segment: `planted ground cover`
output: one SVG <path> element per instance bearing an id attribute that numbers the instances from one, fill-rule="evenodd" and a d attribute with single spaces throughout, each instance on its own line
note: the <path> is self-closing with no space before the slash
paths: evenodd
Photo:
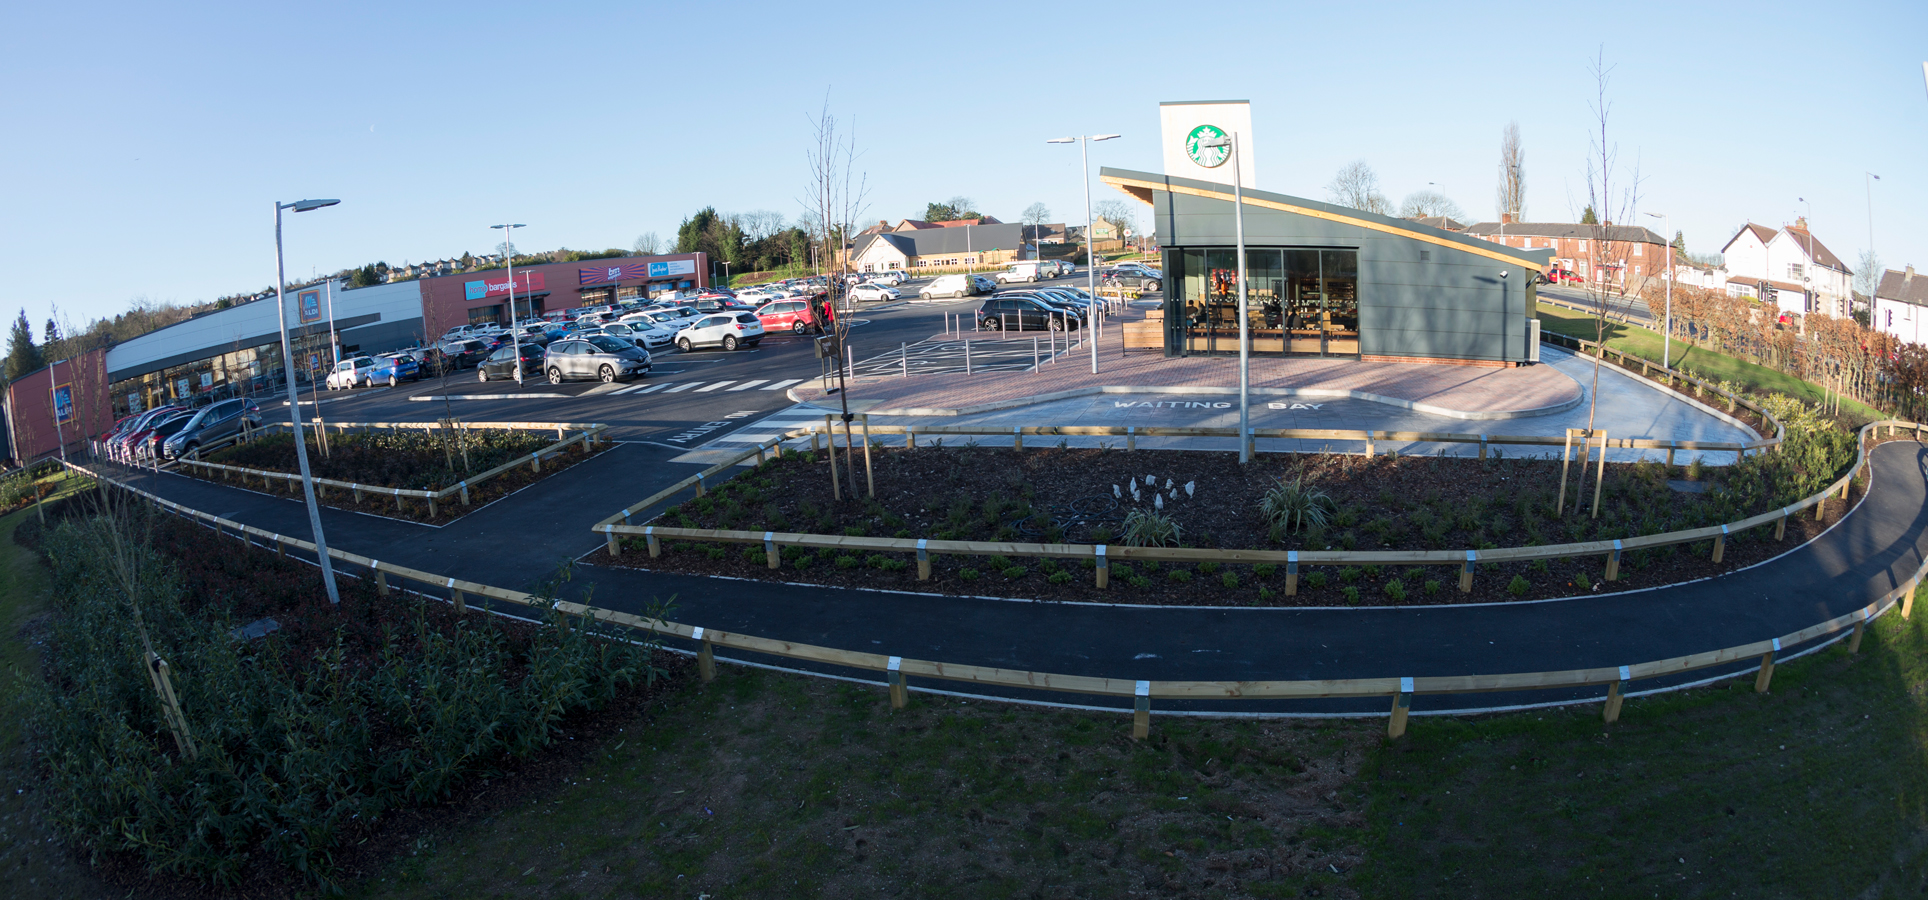
<path id="1" fill-rule="evenodd" d="M 557 442 L 553 431 L 479 429 L 384 431 L 328 435 L 325 454 L 312 430 L 306 434 L 312 476 L 386 488 L 439 491 Z M 470 487 L 470 505 L 464 506 L 456 495 L 440 502 L 433 517 L 424 498 L 403 497 L 399 511 L 394 496 L 365 494 L 359 503 L 348 489 L 324 489 L 321 499 L 328 506 L 436 524 L 454 520 L 469 510 L 537 482 L 588 457 L 579 444 L 559 454 L 545 457 L 539 472 L 522 465 Z M 299 472 L 292 435 L 284 432 L 265 436 L 210 454 L 210 462 L 290 474 Z M 225 481 L 221 472 L 186 466 L 175 469 L 180 473 L 210 481 Z M 268 492 L 300 494 L 300 485 L 277 479 L 266 484 Z M 232 475 L 233 482 L 261 489 L 260 480 L 248 482 Z"/>
<path id="2" fill-rule="evenodd" d="M 361 842 L 381 839 L 385 827 L 488 781 L 515 775 L 526 761 L 610 715 L 628 719 L 660 688 L 653 647 L 608 640 L 599 631 L 509 620 L 477 612 L 458 618 L 446 604 L 403 596 L 378 597 L 370 584 L 343 578 L 341 605 L 329 605 L 312 569 L 176 519 L 123 512 L 71 516 L 32 536 L 47 563 L 57 604 L 45 627 L 43 677 L 15 685 L 38 753 L 36 786 L 53 832 L 73 850 L 101 863 L 112 881 L 172 885 L 178 890 L 326 888 L 350 876 Z M 144 647 L 168 660 L 185 727 L 169 720 L 146 672 Z M 236 630 L 269 620 L 276 626 L 259 638 Z"/>
<path id="3" fill-rule="evenodd" d="M 1788 402 L 1780 412 L 1791 433 L 1785 449 L 1719 468 L 1693 463 L 1670 470 L 1659 462 L 1607 465 L 1599 517 L 1591 517 L 1594 473 L 1571 469 L 1565 513 L 1556 514 L 1562 466 L 1556 457 L 1469 458 L 1338 454 L 1267 454 L 1242 467 L 1231 453 L 1081 449 L 1015 450 L 960 446 L 873 450 L 877 499 L 834 501 L 824 454 L 785 454 L 666 512 L 653 523 L 673 527 L 957 540 L 1300 550 L 1461 550 L 1599 541 L 1723 524 L 1779 508 L 1809 496 L 1838 476 L 1855 458 L 1854 437 Z M 642 538 L 628 538 L 615 564 L 691 573 L 1051 599 L 1210 605 L 1392 605 L 1529 599 L 1603 590 L 1605 556 L 1480 565 L 1471 594 L 1458 591 L 1459 567 L 1302 566 L 1298 595 L 1286 596 L 1282 566 L 1113 560 L 1108 590 L 1095 588 L 1091 560 L 932 556 L 932 579 L 917 581 L 914 555 L 785 547 L 781 570 L 768 570 L 763 546 L 666 539 L 661 558 L 649 558 Z M 1777 555 L 1829 527 L 1861 494 L 1857 486 L 1849 504 L 1833 503 L 1818 521 L 1810 514 L 1789 521 L 1786 540 L 1774 541 L 1771 526 L 1731 536 L 1720 563 L 1711 562 L 1712 542 L 1631 551 L 1623 558 L 1617 590 L 1710 576 Z"/>

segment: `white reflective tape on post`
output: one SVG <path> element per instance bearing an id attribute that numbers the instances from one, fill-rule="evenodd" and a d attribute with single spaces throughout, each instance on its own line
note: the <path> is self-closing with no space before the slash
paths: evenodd
<path id="1" fill-rule="evenodd" d="M 646 526 L 645 531 L 645 536 L 653 536 L 653 531 L 656 526 L 650 525 L 652 526 Z"/>
<path id="2" fill-rule="evenodd" d="M 1135 691 L 1135 696 L 1144 697 L 1149 697 L 1149 688 L 1150 682 L 1142 680 L 1136 682 Z"/>
<path id="3" fill-rule="evenodd" d="M 1622 682 L 1631 681 L 1630 671 L 1630 667 L 1626 665 L 1621 665 L 1619 668 L 1619 677 Z"/>
<path id="4" fill-rule="evenodd" d="M 928 560 L 927 545 L 927 539 L 919 539 L 917 543 L 917 558 L 920 562 Z"/>
<path id="5" fill-rule="evenodd" d="M 898 672 L 901 668 L 901 657 L 891 656 L 887 662 L 887 671 L 892 672 Z"/>
<path id="6" fill-rule="evenodd" d="M 1780 639 L 1777 637 L 1772 639 L 1772 650 L 1778 653 L 1782 648 Z"/>
<path id="7" fill-rule="evenodd" d="M 1404 694 L 1411 694 L 1414 690 L 1414 677 L 1401 677 L 1400 682 L 1400 691 Z"/>
<path id="8" fill-rule="evenodd" d="M 704 640 L 705 628 L 701 626 L 697 626 L 692 629 L 691 639 L 694 640 L 699 641 Z"/>
<path id="9" fill-rule="evenodd" d="M 1107 545 L 1100 544 L 1094 547 L 1095 564 L 1097 568 L 1101 568 L 1108 569 Z"/>
<path id="10" fill-rule="evenodd" d="M 452 577 L 447 579 L 446 587 L 450 589 L 454 588 L 455 581 Z"/>

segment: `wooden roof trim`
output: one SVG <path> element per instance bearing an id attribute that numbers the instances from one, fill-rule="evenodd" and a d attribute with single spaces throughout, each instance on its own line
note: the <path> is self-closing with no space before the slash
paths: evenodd
<path id="1" fill-rule="evenodd" d="M 1513 255 L 1484 247 L 1472 246 L 1445 237 L 1417 232 L 1383 223 L 1248 196 L 1243 201 L 1249 205 L 1311 217 L 1413 239 L 1443 247 L 1516 265 L 1541 265 L 1540 261 Z M 1156 191 L 1164 191 L 1213 199 L 1231 201 L 1231 197 L 1224 193 L 1181 185 L 1155 183 L 1106 175 L 1100 177 L 1103 182 L 1148 204 L 1152 203 L 1151 194 Z"/>

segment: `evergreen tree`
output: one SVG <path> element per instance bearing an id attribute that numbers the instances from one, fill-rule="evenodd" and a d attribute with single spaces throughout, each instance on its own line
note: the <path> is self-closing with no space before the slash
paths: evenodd
<path id="1" fill-rule="evenodd" d="M 26 373 L 37 370 L 44 365 L 44 357 L 40 349 L 33 341 L 30 322 L 22 308 L 10 331 L 5 366 L 6 380 L 11 381 Z"/>
<path id="2" fill-rule="evenodd" d="M 1584 208 L 1580 224 L 1591 225 L 1595 225 L 1599 224 L 1594 210 L 1591 203 Z"/>
<path id="3" fill-rule="evenodd" d="M 1686 247 L 1684 239 L 1684 232 L 1677 230 L 1675 238 L 1672 245 L 1676 252 L 1684 254 Z"/>
<path id="4" fill-rule="evenodd" d="M 44 335 L 43 346 L 49 346 L 61 340 L 62 336 L 58 325 L 55 319 L 49 318 L 46 323 L 43 331 Z"/>

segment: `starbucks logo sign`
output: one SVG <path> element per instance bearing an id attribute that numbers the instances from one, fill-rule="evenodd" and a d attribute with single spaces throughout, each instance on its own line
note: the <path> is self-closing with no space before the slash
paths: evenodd
<path id="1" fill-rule="evenodd" d="M 1230 157 L 1230 146 L 1204 146 L 1209 142 L 1220 140 L 1227 135 L 1223 130 L 1211 125 L 1200 125 L 1190 131 L 1185 140 L 1187 154 L 1197 164 L 1206 168 L 1215 168 L 1221 165 Z"/>

